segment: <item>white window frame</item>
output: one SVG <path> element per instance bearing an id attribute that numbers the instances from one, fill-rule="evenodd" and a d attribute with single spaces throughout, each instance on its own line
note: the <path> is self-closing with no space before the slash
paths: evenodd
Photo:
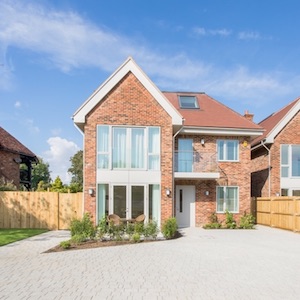
<path id="1" fill-rule="evenodd" d="M 227 189 L 230 188 L 234 188 L 236 189 L 236 193 L 237 199 L 233 199 L 236 201 L 236 210 L 233 211 L 229 210 L 227 210 L 231 213 L 239 213 L 239 187 L 237 186 L 217 186 L 216 195 L 216 212 L 219 213 L 225 213 L 227 209 L 227 199 L 226 194 L 227 196 Z M 220 189 L 222 188 L 224 192 L 224 197 L 223 210 L 218 210 L 218 200 L 219 202 L 218 195 L 218 189 Z"/>
<path id="2" fill-rule="evenodd" d="M 294 179 L 298 179 L 300 178 L 300 174 L 297 176 L 293 176 L 293 172 L 292 157 L 293 146 L 297 146 L 299 147 L 300 145 L 296 144 L 282 144 L 280 147 L 280 170 L 281 178 Z M 285 164 L 282 163 L 283 148 L 284 146 L 287 147 L 287 155 L 288 155 L 287 159 L 287 163 Z M 287 168 L 287 176 L 283 176 L 282 168 Z"/>
<path id="3" fill-rule="evenodd" d="M 98 124 L 97 127 L 96 146 L 97 144 L 97 170 L 128 170 L 145 171 L 147 170 L 160 171 L 161 157 L 161 130 L 159 126 L 126 126 L 102 125 Z M 126 129 L 126 149 L 131 150 L 132 134 L 132 129 L 140 128 L 144 130 L 144 143 L 143 147 L 144 163 L 142 168 L 132 168 L 131 165 L 132 162 L 131 151 L 127 151 L 126 152 L 126 166 L 123 168 L 117 168 L 113 166 L 113 148 L 114 128 L 122 128 Z M 102 152 L 98 150 L 98 134 L 100 126 L 108 126 L 109 130 L 108 131 L 108 151 Z M 159 140 L 157 146 L 158 150 L 154 152 L 150 152 L 149 145 L 149 128 L 158 128 Z M 99 168 L 99 155 L 108 155 L 108 163 L 107 168 Z M 157 168 L 151 169 L 149 167 L 149 157 L 158 157 Z"/>
<path id="4" fill-rule="evenodd" d="M 239 142 L 238 140 L 226 139 L 221 139 L 217 140 L 217 155 L 218 161 L 223 162 L 238 162 L 239 160 Z M 233 142 L 235 143 L 236 155 L 236 159 L 230 160 L 232 159 L 228 159 L 228 144 L 229 142 Z M 224 144 L 223 153 L 223 159 L 220 158 L 220 154 L 221 154 L 219 150 L 220 146 L 219 145 L 220 142 L 223 142 Z"/>

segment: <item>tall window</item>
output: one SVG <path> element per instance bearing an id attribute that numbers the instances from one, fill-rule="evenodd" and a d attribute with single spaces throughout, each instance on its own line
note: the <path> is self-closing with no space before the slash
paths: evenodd
<path id="1" fill-rule="evenodd" d="M 300 145 L 281 145 L 281 177 L 289 178 L 290 177 L 300 177 Z"/>
<path id="2" fill-rule="evenodd" d="M 218 140 L 217 143 L 218 160 L 221 161 L 238 161 L 238 141 L 236 140 Z"/>
<path id="3" fill-rule="evenodd" d="M 137 169 L 144 170 L 147 168 L 150 170 L 160 170 L 160 127 L 129 127 L 113 126 L 99 125 L 97 128 L 97 151 L 98 169 Z"/>
<path id="4" fill-rule="evenodd" d="M 238 197 L 238 187 L 229 187 L 219 186 L 221 187 L 217 187 L 217 212 L 224 212 L 227 210 L 230 212 L 238 212 L 238 206 L 239 202 Z"/>

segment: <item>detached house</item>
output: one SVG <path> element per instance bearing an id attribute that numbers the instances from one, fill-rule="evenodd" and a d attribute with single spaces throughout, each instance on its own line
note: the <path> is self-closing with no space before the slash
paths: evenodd
<path id="1" fill-rule="evenodd" d="M 32 188 L 31 187 L 31 175 L 32 163 L 37 163 L 38 161 L 36 155 L 0 126 L 0 180 L 4 181 L 5 183 L 10 182 L 18 188 L 22 185 L 28 189 Z M 23 163 L 26 167 L 24 170 L 20 171 L 20 164 Z"/>
<path id="2" fill-rule="evenodd" d="M 286 106 L 268 117 L 258 124 L 265 129 L 263 135 L 255 139 L 252 143 L 252 195 L 257 197 L 276 196 L 300 196 L 300 107 L 300 97 Z"/>
<path id="3" fill-rule="evenodd" d="M 143 213 L 146 217 L 146 221 L 155 220 L 160 224 L 169 217 L 176 216 L 179 226 L 199 226 L 207 223 L 212 213 L 217 213 L 221 220 L 226 210 L 233 212 L 238 217 L 250 209 L 250 142 L 263 133 L 263 129 L 251 121 L 248 116 L 244 117 L 203 93 L 171 92 L 161 92 L 133 60 L 129 58 L 89 97 L 75 113 L 73 117 L 74 122 L 84 134 L 84 210 L 90 212 L 96 222 L 106 214 L 116 214 L 123 218 L 134 218 Z"/>

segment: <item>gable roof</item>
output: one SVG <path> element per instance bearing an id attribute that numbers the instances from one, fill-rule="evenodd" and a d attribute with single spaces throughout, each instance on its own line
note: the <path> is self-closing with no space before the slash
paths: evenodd
<path id="1" fill-rule="evenodd" d="M 293 101 L 278 111 L 272 114 L 268 117 L 260 122 L 259 125 L 263 127 L 265 131 L 263 135 L 257 138 L 252 142 L 252 146 L 256 146 L 257 145 L 262 141 L 267 144 L 274 143 L 274 139 L 299 111 L 300 109 L 300 98 L 298 98 Z"/>
<path id="2" fill-rule="evenodd" d="M 137 78 L 149 92 L 159 103 L 171 117 L 173 125 L 182 125 L 182 117 L 179 112 L 175 109 L 156 86 L 140 68 L 130 56 L 103 84 L 98 87 L 95 91 L 81 106 L 74 114 L 73 117 L 74 122 L 83 132 L 86 117 L 89 112 L 119 83 L 129 72 L 133 73 Z"/>
<path id="3" fill-rule="evenodd" d="M 37 158 L 35 154 L 26 147 L 10 134 L 5 130 L 1 127 L 0 128 L 0 150 L 11 152 L 31 158 L 33 159 L 31 160 L 37 160 Z"/>
<path id="4" fill-rule="evenodd" d="M 212 133 L 216 134 L 237 135 L 245 135 L 258 136 L 262 134 L 263 128 L 241 115 L 204 93 L 171 92 L 162 92 L 185 119 L 183 132 L 189 133 L 189 131 L 196 130 L 197 127 L 198 133 L 208 134 Z M 189 109 L 184 109 L 180 107 L 178 96 L 193 96 L 197 99 L 199 108 Z"/>

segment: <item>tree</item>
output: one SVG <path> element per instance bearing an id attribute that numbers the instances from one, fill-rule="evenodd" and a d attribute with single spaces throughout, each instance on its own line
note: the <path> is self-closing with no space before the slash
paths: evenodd
<path id="1" fill-rule="evenodd" d="M 71 166 L 68 170 L 68 172 L 72 174 L 72 176 L 70 184 L 70 188 L 72 192 L 81 192 L 83 189 L 83 151 L 81 150 L 79 150 L 74 156 L 70 158 Z"/>
<path id="2" fill-rule="evenodd" d="M 53 192 L 60 192 L 64 193 L 68 191 L 67 187 L 64 186 L 62 181 L 58 175 L 52 184 L 50 190 Z"/>
<path id="3" fill-rule="evenodd" d="M 49 164 L 44 162 L 42 158 L 39 158 L 39 162 L 36 164 L 32 166 L 32 171 L 31 186 L 33 190 L 37 190 L 38 188 L 38 186 L 40 190 L 42 186 L 45 191 L 50 185 L 51 179 L 50 175 Z M 40 181 L 44 182 L 43 183 L 42 185 L 39 186 Z"/>

